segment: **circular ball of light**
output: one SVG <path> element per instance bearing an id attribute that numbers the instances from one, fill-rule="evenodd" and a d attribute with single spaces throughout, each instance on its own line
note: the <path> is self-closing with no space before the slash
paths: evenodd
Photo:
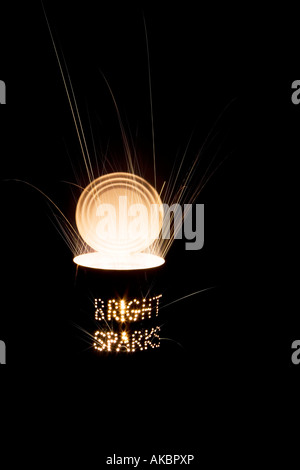
<path id="1" fill-rule="evenodd" d="M 131 173 L 117 172 L 99 177 L 90 183 L 81 194 L 76 207 L 76 223 L 80 234 L 84 241 L 97 252 L 97 259 L 111 259 L 115 260 L 119 258 L 124 265 L 124 259 L 138 254 L 150 246 L 159 236 L 163 220 L 163 207 L 162 202 L 156 190 L 144 179 Z M 79 257 L 73 259 L 76 263 Z"/>

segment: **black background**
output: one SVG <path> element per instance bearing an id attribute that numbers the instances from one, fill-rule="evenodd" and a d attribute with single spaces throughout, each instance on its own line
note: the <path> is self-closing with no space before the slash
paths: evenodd
<path id="1" fill-rule="evenodd" d="M 257 9 L 180 4 L 170 6 L 101 4 L 97 2 L 44 2 L 59 52 L 64 54 L 91 148 L 89 116 L 98 154 L 102 153 L 110 138 L 110 157 L 113 165 L 120 165 L 120 135 L 112 101 L 100 71 L 107 77 L 123 116 L 135 137 L 144 176 L 152 180 L 151 153 L 152 149 L 147 60 L 143 15 L 147 24 L 152 82 L 158 185 L 167 179 L 176 154 L 182 154 L 193 131 L 189 163 L 221 115 L 212 144 L 204 149 L 203 165 L 198 168 L 200 178 L 212 154 L 219 148 L 217 162 L 224 161 L 200 194 L 198 202 L 205 204 L 205 246 L 198 252 L 184 250 L 184 241 L 175 241 L 157 280 L 163 294 L 162 306 L 206 287 L 211 289 L 161 309 L 164 340 L 159 351 L 127 357 L 101 356 L 94 353 L 74 323 L 80 321 L 74 298 L 77 288 L 72 254 L 54 227 L 51 207 L 39 192 L 14 179 L 27 181 L 44 191 L 70 218 L 74 217 L 75 204 L 69 186 L 61 181 L 75 181 L 71 161 L 79 170 L 82 160 L 72 118 L 41 4 L 33 1 L 30 6 L 3 9 L 1 36 L 1 78 L 7 84 L 7 106 L 1 106 L 2 294 L 0 337 L 7 345 L 7 364 L 31 372 L 31 384 L 49 380 L 64 403 L 76 402 L 77 412 L 71 406 L 69 424 L 77 415 L 80 435 L 88 428 L 90 451 L 85 444 L 79 452 L 91 456 L 102 438 L 99 466 L 108 448 L 124 445 L 127 454 L 138 455 L 141 448 L 125 429 L 133 428 L 149 454 L 155 448 L 200 452 L 219 435 L 221 447 L 231 418 L 236 432 L 247 418 L 257 416 L 257 432 L 275 419 L 269 397 L 275 392 L 294 391 L 294 379 L 299 372 L 291 362 L 291 343 L 300 336 L 296 297 L 297 285 L 297 134 L 300 110 L 291 103 L 291 82 L 297 78 L 296 52 L 293 19 L 273 10 L 267 13 Z M 243 447 L 250 443 L 237 433 L 229 435 Z M 212 405 L 217 421 L 211 416 L 203 423 L 204 415 Z M 43 397 L 46 402 L 53 396 L 46 386 Z M 105 448 L 103 436 L 113 433 L 116 444 L 108 437 Z M 230 445 L 222 455 L 233 459 Z M 110 423 L 115 420 L 117 430 L 109 431 Z M 231 402 L 239 412 L 233 419 Z M 257 437 L 256 448 L 262 447 L 263 439 Z M 269 408 L 271 418 L 266 419 L 265 414 Z"/>

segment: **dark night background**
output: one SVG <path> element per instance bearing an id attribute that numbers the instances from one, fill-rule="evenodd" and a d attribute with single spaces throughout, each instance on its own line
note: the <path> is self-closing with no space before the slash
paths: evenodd
<path id="1" fill-rule="evenodd" d="M 136 137 L 137 148 L 145 158 L 142 163 L 144 176 L 151 181 L 151 125 L 143 12 L 147 23 L 150 55 L 158 180 L 160 186 L 166 177 L 177 153 L 183 152 L 190 135 L 194 131 L 189 160 L 201 146 L 221 113 L 226 109 L 217 125 L 214 142 L 204 150 L 198 176 L 218 147 L 218 161 L 225 160 L 200 194 L 197 202 L 205 204 L 205 245 L 199 252 L 184 251 L 184 241 L 175 241 L 157 280 L 163 294 L 162 305 L 201 289 L 214 288 L 161 310 L 162 336 L 175 341 L 162 341 L 159 351 L 127 357 L 103 357 L 93 353 L 73 323 L 81 323 L 75 298 L 80 292 L 71 253 L 52 223 L 51 207 L 39 193 L 24 184 L 6 179 L 26 180 L 50 196 L 68 216 L 73 217 L 75 207 L 69 187 L 61 181 L 75 181 L 71 160 L 78 167 L 81 156 L 71 114 L 40 2 L 8 8 L 1 20 L 1 79 L 7 83 L 7 105 L 0 108 L 1 140 L 2 259 L 0 337 L 7 345 L 7 364 L 30 371 L 36 381 L 46 377 L 60 384 L 64 400 L 68 401 L 68 384 L 92 397 L 98 410 L 107 406 L 129 419 L 133 412 L 153 417 L 147 430 L 157 428 L 150 447 L 143 443 L 149 455 L 155 448 L 199 451 L 200 433 L 205 431 L 205 443 L 216 435 L 227 435 L 227 422 L 235 418 L 235 430 L 255 411 L 254 398 L 265 411 L 269 405 L 267 389 L 292 391 L 298 370 L 290 361 L 292 340 L 299 339 L 300 332 L 296 301 L 298 248 L 296 244 L 298 131 L 300 120 L 300 108 L 291 104 L 291 83 L 300 76 L 296 65 L 293 21 L 273 11 L 267 15 L 244 7 L 208 8 L 195 4 L 121 6 L 111 3 L 109 8 L 99 2 L 44 2 L 56 42 L 67 63 L 90 146 L 89 115 L 98 153 L 104 150 L 109 138 L 112 157 L 116 162 L 120 144 L 119 129 L 112 102 L 100 72 L 104 73 L 114 92 L 123 117 Z M 219 422 L 203 423 L 203 413 L 209 407 L 208 398 L 212 398 Z M 236 405 L 241 399 L 241 411 L 236 418 L 231 417 L 231 399 Z M 119 435 L 118 444 L 137 449 L 137 444 Z M 96 413 L 91 402 L 86 402 L 87 417 Z M 91 438 L 91 448 L 95 450 L 96 438 Z M 287 21 L 289 33 L 281 33 Z M 231 455 L 228 447 L 223 458 Z"/>

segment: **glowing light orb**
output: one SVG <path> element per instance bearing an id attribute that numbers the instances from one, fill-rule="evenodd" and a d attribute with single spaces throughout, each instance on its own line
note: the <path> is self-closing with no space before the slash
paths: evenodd
<path id="1" fill-rule="evenodd" d="M 96 252 L 83 254 L 74 258 L 74 262 L 83 266 L 104 269 L 118 269 L 123 270 L 148 268 L 158 266 L 164 263 L 163 258 L 149 253 L 141 253 L 145 249 L 150 247 L 159 236 L 162 226 L 164 213 L 162 202 L 158 193 L 147 181 L 140 177 L 130 173 L 116 172 L 99 177 L 90 183 L 82 192 L 77 204 L 75 217 L 77 226 L 82 239 Z"/>

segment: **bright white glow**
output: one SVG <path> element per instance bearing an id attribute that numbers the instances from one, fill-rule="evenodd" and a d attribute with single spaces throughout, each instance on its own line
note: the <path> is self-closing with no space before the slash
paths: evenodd
<path id="1" fill-rule="evenodd" d="M 77 204 L 75 218 L 80 235 L 87 244 L 96 251 L 82 254 L 74 258 L 75 263 L 82 266 L 96 269 L 121 270 L 150 269 L 161 265 L 165 262 L 162 257 L 149 253 L 143 253 L 142 251 L 149 248 L 159 236 L 162 226 L 164 213 L 162 201 L 156 190 L 144 179 L 130 173 L 119 172 L 108 174 L 100 177 L 91 182 L 82 192 Z"/>
<path id="2" fill-rule="evenodd" d="M 145 253 L 137 253 L 129 255 L 118 256 L 104 255 L 98 252 L 93 252 L 80 255 L 74 258 L 74 262 L 79 265 L 85 267 L 97 269 L 116 270 L 128 270 L 147 269 L 156 267 L 160 266 L 165 263 L 164 259 L 156 255 Z"/>
<path id="3" fill-rule="evenodd" d="M 163 220 L 163 207 L 162 202 L 156 190 L 144 179 L 130 173 L 117 172 L 101 176 L 90 183 L 83 191 L 78 201 L 76 211 L 76 223 L 80 234 L 85 242 L 97 252 L 114 257 L 118 255 L 126 256 L 141 252 L 150 246 L 159 236 Z"/>

